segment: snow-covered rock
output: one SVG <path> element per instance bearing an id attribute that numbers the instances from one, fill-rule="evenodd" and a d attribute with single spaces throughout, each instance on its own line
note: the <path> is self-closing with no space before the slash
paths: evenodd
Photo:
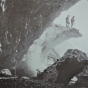
<path id="1" fill-rule="evenodd" d="M 54 82 L 62 84 L 67 85 L 70 81 L 75 82 L 77 81 L 77 78 L 73 76 L 75 76 L 79 74 L 79 73 L 83 71 L 83 70 L 88 64 L 88 60 L 86 60 L 87 58 L 85 53 L 79 50 L 75 49 L 69 49 L 69 51 L 68 49 L 63 57 L 60 57 L 64 59 L 62 61 L 58 61 L 56 62 L 52 65 L 46 69 L 45 68 L 44 72 L 41 73 L 37 78 L 44 81 Z M 69 57 L 69 55 L 72 55 L 72 57 Z M 77 55 L 77 57 L 74 56 Z M 80 62 L 79 60 L 80 58 Z M 71 53 L 72 52 L 74 53 Z"/>
<path id="2" fill-rule="evenodd" d="M 68 28 L 60 25 L 54 24 L 51 25 L 53 26 L 48 27 L 40 37 L 40 38 L 34 41 L 34 42 L 30 47 L 27 53 L 27 64 L 28 64 L 30 68 L 34 70 L 35 69 L 42 69 L 44 70 L 47 66 L 46 67 L 47 60 L 47 56 L 48 56 L 50 51 L 56 46 L 61 43 L 71 38 L 77 38 L 82 36 L 78 30 L 74 28 L 70 28 L 70 27 Z M 35 63 L 36 61 L 36 65 Z"/>
<path id="3" fill-rule="evenodd" d="M 49 55 L 47 57 L 47 67 L 51 65 L 57 61 L 60 57 L 60 55 L 54 50 L 56 49 L 52 49 L 49 53 Z"/>
<path id="4" fill-rule="evenodd" d="M 11 76 L 12 75 L 9 69 L 3 69 L 0 71 L 0 75 L 5 76 Z"/>
<path id="5" fill-rule="evenodd" d="M 67 50 L 67 51 L 64 55 L 63 57 L 68 58 L 69 57 L 70 58 L 74 58 L 72 57 L 77 58 L 78 61 L 80 62 L 84 60 L 86 60 L 87 62 L 88 59 L 86 54 L 81 51 L 80 51 L 77 49 L 73 50 L 75 49 L 71 49 Z"/>
<path id="6" fill-rule="evenodd" d="M 88 64 L 83 70 L 82 72 L 77 75 L 79 76 L 88 76 Z"/>
<path id="7" fill-rule="evenodd" d="M 74 84 L 78 81 L 78 78 L 75 76 L 74 76 L 69 83 L 69 85 Z"/>

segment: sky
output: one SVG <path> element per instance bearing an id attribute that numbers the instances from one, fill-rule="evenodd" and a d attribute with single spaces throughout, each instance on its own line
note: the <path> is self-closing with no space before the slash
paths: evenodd
<path id="1" fill-rule="evenodd" d="M 83 36 L 79 38 L 73 38 L 66 41 L 60 44 L 56 47 L 55 48 L 58 53 L 62 56 L 66 51 L 68 49 L 78 49 L 86 53 L 88 53 L 88 0 L 81 0 L 69 9 L 61 13 L 61 15 L 55 19 L 53 23 L 60 24 L 64 26 L 66 25 L 65 21 L 65 17 L 66 19 L 67 15 L 70 15 L 70 19 L 73 17 L 71 16 L 75 16 L 75 23 L 74 27 L 80 31 L 80 32 Z"/>

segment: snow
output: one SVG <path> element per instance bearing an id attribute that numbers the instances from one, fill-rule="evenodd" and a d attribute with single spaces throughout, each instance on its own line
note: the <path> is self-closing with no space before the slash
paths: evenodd
<path id="1" fill-rule="evenodd" d="M 77 37 L 81 37 L 81 34 L 77 31 L 79 30 L 73 29 L 69 28 L 71 27 L 67 28 L 65 27 L 60 25 L 52 24 L 52 26 L 47 28 L 40 37 L 39 39 L 35 40 L 33 44 L 32 43 L 32 47 L 31 45 L 27 53 L 27 63 L 31 69 L 36 71 L 36 69 L 41 69 L 43 70 L 47 67 L 47 57 L 49 53 L 54 47 L 63 42 L 71 38 Z M 49 61 L 48 64 L 50 61 L 50 64 L 53 62 L 48 60 Z"/>
<path id="2" fill-rule="evenodd" d="M 0 52 L 2 52 L 2 48 L 1 50 L 2 44 L 0 42 Z"/>
<path id="3" fill-rule="evenodd" d="M 0 73 L 7 75 L 12 75 L 10 71 L 11 70 L 5 69 L 3 69 L 3 71 L 2 69 Z"/>
<path id="4" fill-rule="evenodd" d="M 1 4 L 2 10 L 4 13 L 6 9 L 5 6 L 6 0 L 1 0 Z"/>
<path id="5" fill-rule="evenodd" d="M 76 76 L 74 76 L 69 83 L 69 84 L 73 84 L 77 82 L 78 80 Z"/>

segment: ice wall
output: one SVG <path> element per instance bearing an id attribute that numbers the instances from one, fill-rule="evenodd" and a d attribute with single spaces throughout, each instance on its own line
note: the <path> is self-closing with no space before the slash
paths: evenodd
<path id="1" fill-rule="evenodd" d="M 60 25 L 54 24 L 51 25 L 53 26 L 48 27 L 40 37 L 39 39 L 35 40 L 32 46 L 31 45 L 27 53 L 27 58 L 26 56 L 27 60 L 27 63 L 29 67 L 30 68 L 35 71 L 37 70 L 35 69 L 40 69 L 44 70 L 45 69 L 47 65 L 46 66 L 47 61 L 46 57 L 47 57 L 50 51 L 51 50 L 56 46 L 61 43 L 71 38 L 77 38 L 82 36 L 78 30 L 74 28 L 68 28 Z"/>

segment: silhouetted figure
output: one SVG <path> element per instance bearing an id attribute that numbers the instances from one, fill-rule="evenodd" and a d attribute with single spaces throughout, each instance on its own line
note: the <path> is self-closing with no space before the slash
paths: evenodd
<path id="1" fill-rule="evenodd" d="M 71 19 L 71 27 L 73 27 L 75 20 L 74 18 L 76 17 L 74 15 Z"/>
<path id="2" fill-rule="evenodd" d="M 66 18 L 66 27 L 69 27 L 70 24 L 69 19 L 69 14 Z"/>

